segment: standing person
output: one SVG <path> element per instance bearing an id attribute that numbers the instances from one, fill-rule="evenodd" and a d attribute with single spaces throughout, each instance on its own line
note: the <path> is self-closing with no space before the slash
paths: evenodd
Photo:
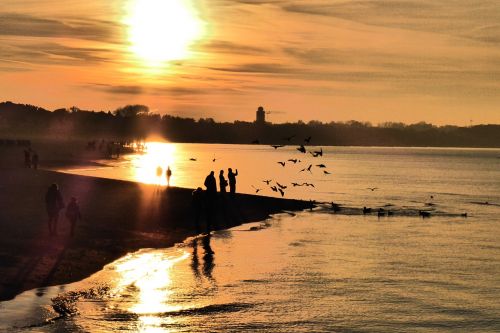
<path id="1" fill-rule="evenodd" d="M 223 198 L 225 196 L 226 192 L 226 188 L 228 184 L 228 183 L 224 176 L 224 170 L 220 170 L 219 177 L 219 182 L 220 192 Z"/>
<path id="2" fill-rule="evenodd" d="M 75 197 L 72 197 L 71 200 L 66 209 L 66 214 L 65 214 L 68 220 L 69 220 L 71 224 L 70 235 L 72 238 L 74 235 L 74 231 L 77 220 L 81 220 L 81 216 L 80 209 L 79 205 Z"/>
<path id="3" fill-rule="evenodd" d="M 35 151 L 32 157 L 32 165 L 35 170 L 37 170 L 38 166 L 39 158 L 38 154 Z"/>
<path id="4" fill-rule="evenodd" d="M 172 175 L 172 172 L 169 166 L 167 166 L 166 175 L 167 181 L 167 185 L 169 188 L 170 184 L 170 179 Z"/>
<path id="5" fill-rule="evenodd" d="M 215 212 L 216 201 L 217 191 L 217 187 L 216 180 L 214 175 L 214 171 L 211 171 L 209 175 L 206 178 L 204 184 L 206 188 L 206 193 L 207 203 L 206 207 L 207 215 L 207 232 L 210 233 L 212 226 L 212 222 L 214 218 Z"/>
<path id="6" fill-rule="evenodd" d="M 57 235 L 57 224 L 59 215 L 59 211 L 64 208 L 64 204 L 61 193 L 59 189 L 57 184 L 53 183 L 48 189 L 45 197 L 46 209 L 48 216 L 48 226 L 50 235 Z"/>
<path id="7" fill-rule="evenodd" d="M 229 168 L 228 171 L 228 176 L 230 191 L 230 192 L 233 197 L 236 191 L 236 176 L 238 176 L 238 172 L 237 168 L 235 173 L 234 174 L 231 168 Z"/>

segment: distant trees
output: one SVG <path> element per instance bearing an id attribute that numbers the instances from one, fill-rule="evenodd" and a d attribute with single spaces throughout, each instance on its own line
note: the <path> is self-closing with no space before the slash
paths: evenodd
<path id="1" fill-rule="evenodd" d="M 469 127 L 445 126 L 439 127 L 423 122 L 407 125 L 402 123 L 388 122 L 374 126 L 367 122 L 354 121 L 325 123 L 314 120 L 307 123 L 300 121 L 293 123 L 256 125 L 250 122 L 238 121 L 231 123 L 218 123 L 212 118 L 204 118 L 196 119 L 151 113 L 146 105 L 127 105 L 112 112 L 83 110 L 75 107 L 57 109 L 52 112 L 36 106 L 9 102 L 0 103 L 0 138 L 24 138 L 47 137 L 93 139 L 108 138 L 133 140 L 147 138 L 151 133 L 159 134 L 174 142 L 241 143 L 250 143 L 257 140 L 262 144 L 289 144 L 283 139 L 294 135 L 293 144 L 303 143 L 304 138 L 312 136 L 310 144 L 317 145 L 423 146 L 494 147 L 500 147 L 500 125 L 480 125 Z"/>

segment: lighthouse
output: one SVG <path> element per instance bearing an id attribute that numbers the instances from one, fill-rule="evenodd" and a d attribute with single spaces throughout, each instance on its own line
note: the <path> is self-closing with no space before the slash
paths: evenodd
<path id="1" fill-rule="evenodd" d="M 264 125 L 265 123 L 265 111 L 263 107 L 261 106 L 259 106 L 256 112 L 256 117 L 255 124 L 260 125 Z"/>

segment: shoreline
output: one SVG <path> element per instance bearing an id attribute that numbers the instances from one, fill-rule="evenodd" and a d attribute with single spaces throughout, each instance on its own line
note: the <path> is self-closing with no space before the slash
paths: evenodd
<path id="1" fill-rule="evenodd" d="M 130 252 L 143 248 L 154 248 L 169 247 L 197 234 L 191 200 L 192 189 L 174 187 L 166 188 L 126 181 L 75 175 L 46 170 L 3 168 L 1 172 L 0 193 L 0 301 L 5 301 L 13 298 L 23 291 L 46 286 L 75 282 L 91 275 L 107 264 Z M 219 199 L 215 230 L 225 229 L 245 223 L 263 221 L 271 215 L 285 211 L 297 211 L 309 208 L 311 204 L 305 201 L 243 194 L 238 194 L 232 199 L 228 198 L 225 207 Z M 77 226 L 74 238 L 69 237 L 69 224 L 61 211 L 59 222 L 59 236 L 49 237 L 43 198 L 50 183 L 56 183 L 60 186 L 65 202 L 73 195 L 79 200 L 83 218 Z M 205 231 L 205 215 L 202 211 L 201 231 Z"/>

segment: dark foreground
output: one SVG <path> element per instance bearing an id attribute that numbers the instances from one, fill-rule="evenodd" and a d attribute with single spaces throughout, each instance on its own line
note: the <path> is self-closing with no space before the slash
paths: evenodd
<path id="1" fill-rule="evenodd" d="M 14 168 L 1 168 L 0 175 L 0 300 L 10 299 L 22 291 L 44 286 L 67 283 L 79 280 L 99 270 L 106 264 L 129 252 L 142 248 L 152 248 L 169 247 L 189 236 L 197 233 L 192 202 L 192 189 L 178 188 L 159 188 L 153 185 L 65 174 L 51 171 Z M 215 229 L 222 229 L 249 222 L 264 220 L 271 214 L 287 210 L 300 210 L 310 207 L 308 202 L 242 194 L 238 194 L 232 199 L 227 198 L 225 206 L 219 199 Z M 51 183 L 59 184 L 66 204 L 71 196 L 78 197 L 84 219 L 78 224 L 74 238 L 69 237 L 69 225 L 63 213 L 59 220 L 59 236 L 49 237 L 44 202 L 45 191 Z M 203 211 L 200 225 L 201 231 L 205 232 L 205 214 Z"/>

